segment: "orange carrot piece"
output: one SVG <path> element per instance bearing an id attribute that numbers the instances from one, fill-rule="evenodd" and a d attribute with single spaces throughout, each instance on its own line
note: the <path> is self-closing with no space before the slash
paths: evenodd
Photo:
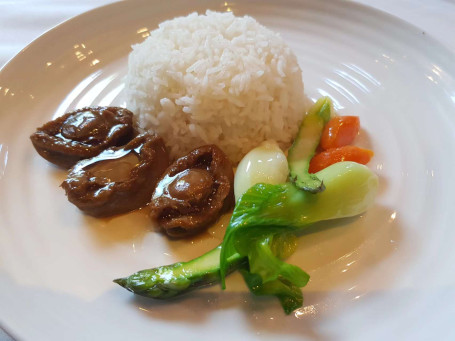
<path id="1" fill-rule="evenodd" d="M 345 161 L 352 161 L 363 164 L 367 164 L 374 155 L 373 151 L 355 146 L 349 146 L 351 145 L 337 148 L 332 148 L 315 155 L 310 162 L 309 169 L 309 173 L 315 173 L 335 163 Z"/>
<path id="2" fill-rule="evenodd" d="M 351 144 L 357 135 L 359 131 L 360 127 L 360 122 L 358 116 L 338 116 L 332 118 L 325 126 L 321 137 L 320 146 L 325 150 L 332 148 L 336 148 Z"/>

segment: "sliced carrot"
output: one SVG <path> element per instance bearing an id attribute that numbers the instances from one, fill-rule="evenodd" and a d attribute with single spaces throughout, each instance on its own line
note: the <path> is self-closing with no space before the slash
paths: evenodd
<path id="1" fill-rule="evenodd" d="M 332 148 L 340 147 L 351 144 L 357 135 L 359 131 L 360 127 L 360 122 L 358 116 L 338 116 L 332 118 L 326 125 L 323 131 L 321 138 L 320 146 L 325 150 Z"/>
<path id="2" fill-rule="evenodd" d="M 310 162 L 309 169 L 309 173 L 315 173 L 335 163 L 343 161 L 352 161 L 363 164 L 367 164 L 374 155 L 373 151 L 355 146 L 344 146 L 337 148 L 332 148 L 315 155 Z"/>

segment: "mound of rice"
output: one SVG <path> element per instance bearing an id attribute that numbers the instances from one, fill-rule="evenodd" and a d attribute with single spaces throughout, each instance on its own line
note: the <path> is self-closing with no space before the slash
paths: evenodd
<path id="1" fill-rule="evenodd" d="M 126 85 L 127 107 L 135 113 L 140 127 L 154 131 L 163 137 L 174 158 L 181 156 L 193 149 L 205 144 L 217 144 L 235 164 L 250 150 L 265 140 L 272 139 L 277 141 L 282 148 L 287 148 L 296 134 L 305 110 L 301 72 L 294 54 L 279 35 L 266 28 L 250 17 L 236 17 L 231 13 L 220 13 L 207 11 L 205 15 L 192 14 L 164 22 L 142 43 L 134 46 L 129 58 L 129 67 Z"/>

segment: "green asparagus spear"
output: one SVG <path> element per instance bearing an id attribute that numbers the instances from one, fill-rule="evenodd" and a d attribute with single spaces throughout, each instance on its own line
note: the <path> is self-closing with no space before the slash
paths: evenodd
<path id="1" fill-rule="evenodd" d="M 317 193 L 324 190 L 324 185 L 322 180 L 315 174 L 308 173 L 310 162 L 316 151 L 325 125 L 329 120 L 331 115 L 331 101 L 329 97 L 322 97 L 311 107 L 301 124 L 298 134 L 288 153 L 288 158 L 290 173 L 290 180 L 299 188 L 312 193 Z"/>
<path id="2" fill-rule="evenodd" d="M 199 257 L 192 260 L 140 271 L 133 274 L 128 277 L 114 280 L 117 284 L 136 294 L 143 296 L 160 299 L 165 299 L 186 293 L 192 290 L 220 282 L 219 262 L 221 246 L 219 246 Z M 231 272 L 240 268 L 246 264 L 246 258 L 234 253 L 227 261 L 227 272 Z"/>

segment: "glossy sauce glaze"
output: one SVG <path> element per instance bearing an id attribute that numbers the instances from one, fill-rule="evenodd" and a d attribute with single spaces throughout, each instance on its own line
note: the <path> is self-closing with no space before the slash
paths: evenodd
<path id="1" fill-rule="evenodd" d="M 126 150 L 122 149 L 113 153 L 112 158 L 108 158 L 106 154 L 104 158 L 96 157 L 93 159 L 97 160 L 92 164 L 86 166 L 84 170 L 94 177 L 104 178 L 111 182 L 121 182 L 128 181 L 131 175 L 131 171 L 140 163 L 139 157 L 134 150 Z"/>
<path id="2" fill-rule="evenodd" d="M 80 160 L 90 158 L 97 155 L 107 148 L 113 146 L 119 146 L 127 143 L 134 137 L 135 131 L 133 127 L 133 114 L 127 109 L 116 107 L 93 107 L 91 108 L 83 108 L 66 114 L 38 128 L 36 132 L 30 136 L 31 141 L 39 154 L 48 161 L 64 168 L 68 168 L 72 166 Z"/>
<path id="3" fill-rule="evenodd" d="M 212 176 L 208 171 L 200 169 L 188 169 L 176 175 L 174 180 L 167 186 L 167 191 L 170 196 L 179 200 L 184 200 L 193 203 L 199 203 L 207 199 L 210 194 L 212 193 L 214 180 Z"/>
<path id="4" fill-rule="evenodd" d="M 158 179 L 169 165 L 169 156 L 162 139 L 154 135 L 142 134 L 134 139 L 124 147 L 110 148 L 95 157 L 78 162 L 71 170 L 67 178 L 62 184 L 70 202 L 89 215 L 98 216 L 108 216 L 127 212 L 145 205 L 151 198 Z"/>

